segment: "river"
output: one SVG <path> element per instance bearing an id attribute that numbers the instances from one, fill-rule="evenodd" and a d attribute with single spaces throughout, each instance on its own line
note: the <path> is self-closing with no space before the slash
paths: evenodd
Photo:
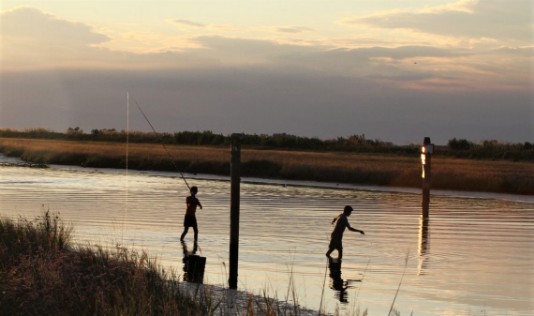
<path id="1" fill-rule="evenodd" d="M 421 221 L 421 196 L 418 190 L 396 188 L 370 187 L 291 181 L 278 181 L 243 178 L 241 186 L 241 209 L 239 255 L 239 289 L 284 300 L 295 295 L 300 305 L 312 309 L 323 309 L 332 314 L 351 315 L 368 310 L 369 315 L 387 315 L 392 304 L 401 315 L 531 315 L 534 310 L 534 196 L 527 196 L 439 191 L 432 192 L 429 222 Z M 74 241 L 83 245 L 101 245 L 111 249 L 118 244 L 137 251 L 145 251 L 163 266 L 182 274 L 184 250 L 189 253 L 193 250 L 192 230 L 186 238 L 185 250 L 179 240 L 188 192 L 183 180 L 174 173 L 53 166 L 46 169 L 3 166 L 0 170 L 0 216 L 33 219 L 47 210 L 58 212 L 63 220 L 74 227 Z M 227 286 L 228 270 L 230 187 L 228 178 L 203 175 L 186 175 L 189 184 L 199 186 L 198 198 L 205 207 L 197 212 L 200 233 L 197 254 L 207 258 L 203 283 Z M 340 265 L 328 265 L 325 255 L 328 246 L 332 220 L 349 203 L 355 210 L 348 219 L 352 226 L 365 231 L 365 235 L 347 231 L 344 237 L 344 256 Z"/>

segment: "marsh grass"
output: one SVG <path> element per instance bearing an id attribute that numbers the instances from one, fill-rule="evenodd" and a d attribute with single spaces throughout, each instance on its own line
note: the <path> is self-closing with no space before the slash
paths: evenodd
<path id="1" fill-rule="evenodd" d="M 266 150 L 242 148 L 241 163 L 242 176 L 247 176 L 296 180 L 301 180 L 420 188 L 421 184 L 421 167 L 418 154 L 413 156 L 405 156 L 390 154 L 351 153 L 341 152 L 320 152 L 281 150 Z M 435 155 L 432 159 L 432 189 L 497 192 L 520 194 L 534 194 L 534 178 L 530 176 L 534 171 L 534 164 L 528 162 L 496 161 L 461 159 Z M 51 164 L 65 164 L 89 167 L 126 168 L 126 144 L 101 142 L 54 140 L 0 138 L 0 151 L 8 156 L 19 157 L 28 162 Z M 230 149 L 225 147 L 212 147 L 167 145 L 167 149 L 180 172 L 228 175 L 230 168 Z M 129 143 L 128 156 L 128 167 L 132 169 L 177 171 L 165 150 L 160 144 Z"/>
<path id="2" fill-rule="evenodd" d="M 388 313 L 388 316 L 394 315 L 395 316 L 399 316 L 400 314 L 400 312 L 399 312 L 394 308 L 396 300 L 398 296 L 406 271 L 408 264 L 409 255 L 409 251 L 408 251 L 405 258 L 405 263 L 403 272 L 393 299 L 391 304 L 390 309 Z"/>
<path id="3" fill-rule="evenodd" d="M 144 252 L 140 254 L 118 247 L 112 252 L 106 251 L 99 247 L 74 247 L 70 241 L 71 229 L 65 226 L 57 215 L 53 216 L 47 210 L 42 217 L 33 222 L 20 218 L 17 222 L 7 219 L 0 219 L 0 314 L 5 315 L 210 315 L 210 305 L 197 302 L 182 293 L 179 289 L 176 276 L 161 269 Z"/>
<path id="4" fill-rule="evenodd" d="M 132 251 L 118 245 L 110 251 L 98 246 L 89 245 L 83 246 L 74 245 L 71 241 L 72 228 L 65 225 L 58 215 L 43 210 L 43 215 L 32 222 L 22 218 L 17 221 L 0 217 L 0 315 L 203 315 L 244 315 L 248 316 L 261 315 L 299 316 L 318 315 L 317 312 L 301 309 L 298 305 L 298 300 L 292 276 L 285 299 L 280 300 L 270 297 L 265 290 L 261 296 L 240 292 L 235 308 L 231 309 L 224 302 L 229 290 L 205 285 L 178 282 L 179 276 L 162 268 L 144 252 Z"/>

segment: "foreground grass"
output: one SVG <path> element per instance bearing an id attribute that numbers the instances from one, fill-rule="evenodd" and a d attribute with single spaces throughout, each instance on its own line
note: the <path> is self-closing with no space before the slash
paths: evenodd
<path id="1" fill-rule="evenodd" d="M 374 154 L 250 149 L 242 148 L 242 175 L 249 176 L 297 180 L 303 180 L 389 186 L 414 187 L 421 187 L 421 168 L 418 154 L 414 157 L 382 154 Z M 56 140 L 0 138 L 0 151 L 6 155 L 17 157 L 32 163 L 63 164 L 97 167 L 125 168 L 128 160 L 128 168 L 143 170 L 159 170 L 176 171 L 163 147 L 159 144 L 129 144 L 98 142 L 88 142 Z M 534 163 L 522 162 L 477 160 L 442 157 L 435 155 L 432 159 L 432 187 L 437 189 L 496 192 L 520 194 L 534 194 L 534 179 L 530 175 L 534 174 Z M 230 149 L 225 147 L 179 146 L 167 145 L 175 165 L 183 172 L 228 175 L 230 168 Z"/>
<path id="2" fill-rule="evenodd" d="M 57 217 L 51 217 L 47 211 L 36 223 L 21 219 L 16 223 L 6 219 L 0 219 L 0 314 L 5 315 L 210 315 L 210 308 L 194 301 L 180 291 L 176 279 L 154 265 L 144 253 L 140 255 L 118 248 L 114 254 L 101 249 L 75 248 L 70 243 L 70 229 L 66 228 Z"/>
<path id="3" fill-rule="evenodd" d="M 99 247 L 81 247 L 73 245 L 71 241 L 71 228 L 65 226 L 57 215 L 51 216 L 49 212 L 44 212 L 43 216 L 32 222 L 21 218 L 17 222 L 0 217 L 0 315 L 189 315 L 241 315 L 296 316 L 323 315 L 313 311 L 300 309 L 297 305 L 288 304 L 289 297 L 284 302 L 266 296 L 254 296 L 244 292 L 231 292 L 233 298 L 231 302 L 227 300 L 227 290 L 179 282 L 176 274 L 167 272 L 150 259 L 146 253 L 139 254 L 117 246 L 114 252 L 106 251 Z M 293 302 L 297 302 L 296 298 L 292 296 Z"/>

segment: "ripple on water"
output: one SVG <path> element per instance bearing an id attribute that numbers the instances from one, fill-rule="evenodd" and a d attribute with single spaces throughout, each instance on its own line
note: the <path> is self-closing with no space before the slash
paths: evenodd
<path id="1" fill-rule="evenodd" d="M 340 213 L 344 205 L 349 204 L 356 210 L 349 219 L 351 225 L 366 232 L 364 236 L 351 232 L 345 233 L 341 280 L 361 280 L 347 289 L 348 300 L 378 314 L 387 312 L 402 277 L 403 282 L 395 307 L 403 314 L 432 315 L 467 315 L 482 309 L 491 315 L 507 314 L 526 315 L 534 308 L 531 296 L 534 285 L 534 202 L 519 202 L 487 195 L 483 198 L 462 197 L 447 195 L 431 197 L 431 218 L 426 226 L 420 220 L 420 196 L 412 192 L 402 193 L 358 190 L 353 188 L 319 188 L 243 183 L 241 194 L 240 251 L 240 287 L 259 292 L 267 287 L 285 293 L 291 277 L 302 295 L 301 304 L 318 309 L 323 284 L 327 284 L 323 305 L 332 312 L 336 310 L 336 290 L 327 287 L 333 285 L 335 273 L 330 272 L 324 255 L 328 246 L 332 219 Z M 118 243 L 137 249 L 144 249 L 157 258 L 159 262 L 181 271 L 183 248 L 178 239 L 182 229 L 184 202 L 187 191 L 175 174 L 143 172 L 126 175 L 122 172 L 63 168 L 40 170 L 2 167 L 0 186 L 1 215 L 14 217 L 23 216 L 32 219 L 41 214 L 43 208 L 60 212 L 65 221 L 73 223 L 75 238 L 83 243 L 106 243 L 112 248 Z M 197 213 L 200 232 L 199 253 L 207 258 L 205 278 L 211 283 L 225 285 L 228 275 L 229 207 L 229 183 L 223 179 L 212 180 L 195 178 L 188 182 L 201 188 L 198 196 L 205 208 Z M 192 231 L 186 239 L 192 248 Z"/>

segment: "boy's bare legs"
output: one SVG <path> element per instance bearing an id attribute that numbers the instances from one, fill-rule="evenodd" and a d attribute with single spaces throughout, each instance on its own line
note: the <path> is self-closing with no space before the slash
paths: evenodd
<path id="1" fill-rule="evenodd" d="M 194 242 L 197 243 L 198 239 L 198 227 L 194 226 L 193 228 L 194 232 Z"/>
<path id="2" fill-rule="evenodd" d="M 184 230 L 180 238 L 180 241 L 184 241 L 184 239 L 188 231 L 189 227 L 184 227 Z M 195 232 L 195 237 L 196 235 L 196 230 Z M 195 239 L 196 241 L 196 238 Z"/>
<path id="3" fill-rule="evenodd" d="M 329 249 L 326 254 L 327 257 L 331 259 L 332 259 L 331 254 L 335 249 L 336 248 L 329 248 Z M 338 251 L 338 260 L 341 260 L 343 255 L 343 250 L 341 249 L 337 249 Z"/>

